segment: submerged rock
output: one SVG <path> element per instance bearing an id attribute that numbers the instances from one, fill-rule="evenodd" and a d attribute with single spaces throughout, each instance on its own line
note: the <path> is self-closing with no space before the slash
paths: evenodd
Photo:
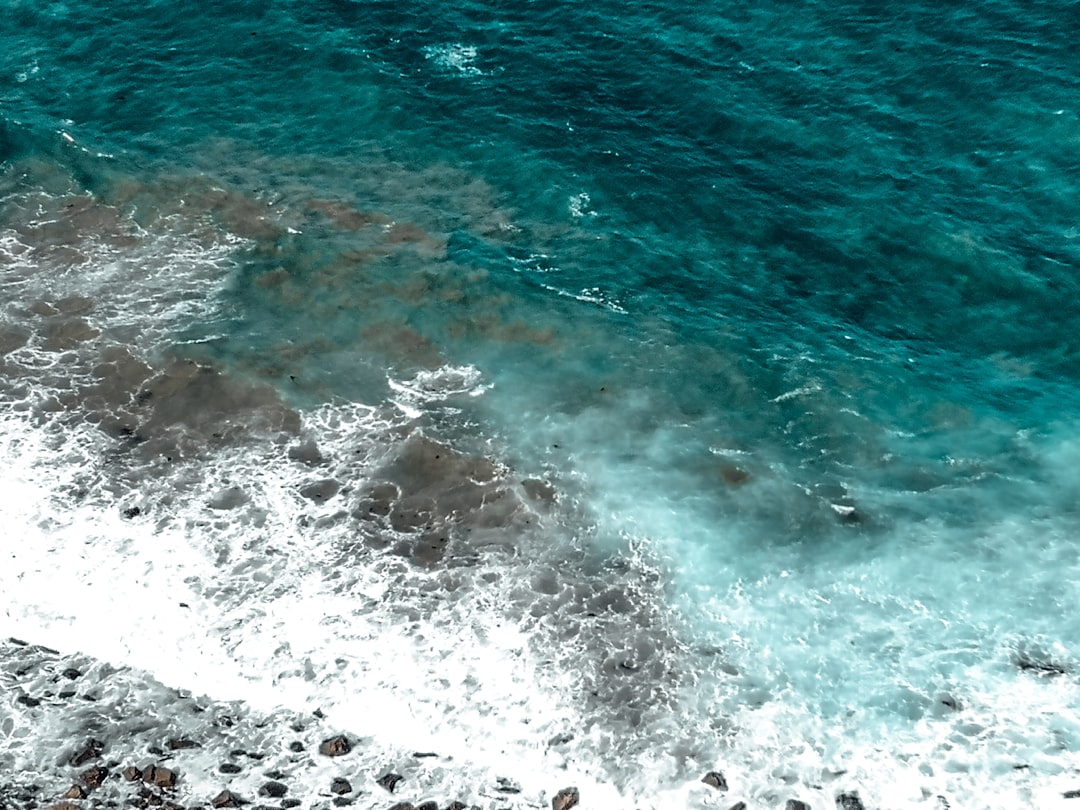
<path id="1" fill-rule="evenodd" d="M 378 778 L 377 783 L 388 791 L 392 793 L 400 782 L 405 779 L 402 775 L 394 773 L 387 773 Z"/>
<path id="2" fill-rule="evenodd" d="M 724 776 L 720 771 L 710 771 L 703 777 L 701 781 L 706 784 L 717 789 L 726 791 L 728 789 L 728 785 Z"/>
<path id="3" fill-rule="evenodd" d="M 69 759 L 69 764 L 74 767 L 78 767 L 92 760 L 100 757 L 104 749 L 104 743 L 90 737 L 83 746 L 76 750 Z"/>
<path id="4" fill-rule="evenodd" d="M 569 810 L 574 807 L 579 803 L 580 795 L 577 787 L 569 787 L 559 790 L 552 800 L 552 810 Z"/>
<path id="5" fill-rule="evenodd" d="M 864 810 L 864 804 L 859 796 L 858 792 L 846 792 L 836 795 L 836 805 L 839 810 Z"/>
<path id="6" fill-rule="evenodd" d="M 104 781 L 109 774 L 109 770 L 101 766 L 96 766 L 87 770 L 80 774 L 80 778 L 85 785 L 94 788 L 99 787 Z"/>
<path id="7" fill-rule="evenodd" d="M 275 781 L 269 781 L 261 786 L 259 790 L 259 795 L 274 798 L 280 798 L 286 795 L 288 788 L 285 784 Z"/>

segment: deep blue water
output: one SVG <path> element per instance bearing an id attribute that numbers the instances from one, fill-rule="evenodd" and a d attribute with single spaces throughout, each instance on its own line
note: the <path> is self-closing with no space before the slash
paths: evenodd
<path id="1" fill-rule="evenodd" d="M 90 195 L 146 237 L 178 227 L 209 243 L 237 237 L 227 275 L 202 314 L 168 326 L 143 353 L 151 364 L 177 355 L 274 386 L 286 403 L 304 412 L 329 404 L 391 400 L 394 381 L 445 366 L 474 368 L 488 388 L 429 416 L 432 435 L 555 482 L 574 510 L 551 523 L 552 544 L 584 538 L 601 557 L 643 551 L 661 570 L 663 599 L 698 692 L 684 699 L 750 723 L 762 707 L 812 740 L 830 735 L 797 725 L 810 715 L 869 747 L 878 723 L 919 741 L 936 691 L 961 692 L 992 728 L 1010 703 L 1024 650 L 1076 662 L 1075 552 L 1080 362 L 1080 107 L 1075 8 L 1066 3 L 740 3 L 220 2 L 205 10 L 154 2 L 125 7 L 89 2 L 0 3 L 0 225 L 23 236 L 37 196 Z M 1017 761 L 1039 748 L 1060 774 L 1080 749 L 1074 728 L 1047 755 L 1040 742 L 1015 741 Z M 734 685 L 689 651 L 715 644 L 743 674 Z M 3 303 L 12 334 L 30 334 L 18 284 Z M 94 221 L 46 239 L 92 240 Z M 1047 703 L 1075 725 L 1077 704 L 1059 696 Z M 42 274 L 72 262 L 51 252 Z M 168 260 L 146 271 L 146 279 L 172 272 Z"/>

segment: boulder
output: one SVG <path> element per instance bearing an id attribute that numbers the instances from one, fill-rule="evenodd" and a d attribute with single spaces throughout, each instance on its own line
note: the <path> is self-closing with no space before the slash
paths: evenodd
<path id="1" fill-rule="evenodd" d="M 274 798 L 280 798 L 286 795 L 288 788 L 285 784 L 277 781 L 269 781 L 262 785 L 259 790 L 259 795 Z"/>
<path id="2" fill-rule="evenodd" d="M 863 802 L 859 796 L 858 792 L 853 791 L 838 794 L 836 797 L 836 805 L 839 810 L 865 810 Z"/>
<path id="3" fill-rule="evenodd" d="M 706 784 L 714 788 L 724 791 L 728 790 L 728 785 L 724 776 L 720 771 L 710 771 L 704 775 L 701 781 Z"/>
<path id="4" fill-rule="evenodd" d="M 99 758 L 104 749 L 104 743 L 96 739 L 90 738 L 78 749 L 73 753 L 69 760 L 69 764 L 74 767 L 78 767 L 85 764 L 91 760 Z"/>
<path id="5" fill-rule="evenodd" d="M 575 787 L 568 787 L 559 790 L 552 800 L 552 810 L 569 810 L 574 807 L 579 803 L 580 797 L 579 790 Z"/>
<path id="6" fill-rule="evenodd" d="M 331 792 L 338 795 L 343 795 L 352 791 L 351 783 L 346 779 L 338 777 L 334 779 L 331 784 L 330 789 Z"/>
<path id="7" fill-rule="evenodd" d="M 228 790 L 224 790 L 211 800 L 211 803 L 214 808 L 236 808 L 241 806 L 244 802 L 235 794 Z"/>
<path id="8" fill-rule="evenodd" d="M 334 757 L 348 754 L 352 749 L 351 742 L 343 735 L 338 735 L 327 739 L 322 742 L 319 747 L 319 753 L 325 756 Z"/>
<path id="9" fill-rule="evenodd" d="M 89 787 L 94 788 L 99 787 L 104 781 L 109 774 L 109 770 L 101 766 L 95 766 L 81 773 L 80 776 L 81 781 Z"/>
<path id="10" fill-rule="evenodd" d="M 377 783 L 388 791 L 392 793 L 400 782 L 405 779 L 402 775 L 394 773 L 387 773 L 378 778 Z"/>

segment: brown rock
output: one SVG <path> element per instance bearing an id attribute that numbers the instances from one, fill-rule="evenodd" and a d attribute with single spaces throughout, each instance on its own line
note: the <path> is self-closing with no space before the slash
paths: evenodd
<path id="1" fill-rule="evenodd" d="M 331 792 L 338 795 L 346 794 L 352 791 L 352 787 L 350 782 L 343 778 L 335 778 L 332 782 L 330 789 Z"/>
<path id="2" fill-rule="evenodd" d="M 214 798 L 211 803 L 214 808 L 234 808 L 242 806 L 243 802 L 237 795 L 228 790 L 224 790 Z"/>
<path id="3" fill-rule="evenodd" d="M 377 783 L 388 791 L 392 793 L 400 782 L 405 779 L 402 775 L 394 773 L 387 773 L 378 778 Z"/>
<path id="4" fill-rule="evenodd" d="M 68 801 L 64 801 L 50 806 L 45 810 L 81 810 L 80 806 Z"/>
<path id="5" fill-rule="evenodd" d="M 167 748 L 170 750 L 182 750 L 196 748 L 200 748 L 201 744 L 196 741 L 185 738 L 174 738 L 167 741 Z"/>
<path id="6" fill-rule="evenodd" d="M 580 797 L 577 787 L 568 787 L 559 790 L 552 800 L 552 810 L 569 810 L 578 804 Z"/>
<path id="7" fill-rule="evenodd" d="M 69 761 L 70 765 L 77 767 L 81 766 L 94 759 L 99 758 L 104 748 L 104 743 L 98 740 L 92 738 L 87 740 L 85 744 L 74 752 Z"/>
<path id="8" fill-rule="evenodd" d="M 129 766 L 121 773 L 125 780 L 130 781 L 135 781 L 141 779 L 141 772 L 137 767 Z"/>
<path id="9" fill-rule="evenodd" d="M 143 781 L 161 788 L 171 788 L 175 787 L 177 775 L 175 771 L 153 765 L 148 765 L 143 770 L 141 775 Z"/>
<path id="10" fill-rule="evenodd" d="M 85 789 L 78 785 L 74 785 L 65 792 L 61 798 L 66 799 L 83 799 L 88 795 Z"/>
<path id="11" fill-rule="evenodd" d="M 724 776 L 720 771 L 710 771 L 702 778 L 702 782 L 714 788 L 725 791 L 728 790 L 728 785 Z"/>
<path id="12" fill-rule="evenodd" d="M 109 774 L 109 770 L 101 766 L 96 766 L 87 770 L 80 774 L 80 778 L 84 784 L 92 788 L 99 787 L 104 781 Z"/>
<path id="13" fill-rule="evenodd" d="M 325 740 L 321 743 L 319 749 L 319 753 L 323 755 L 332 757 L 341 756 L 350 752 L 352 747 L 348 739 L 343 735 L 338 735 Z"/>

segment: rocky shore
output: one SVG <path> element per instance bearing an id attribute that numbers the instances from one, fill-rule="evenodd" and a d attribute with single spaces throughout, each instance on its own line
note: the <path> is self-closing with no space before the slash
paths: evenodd
<path id="1" fill-rule="evenodd" d="M 250 810 L 325 810 L 342 807 L 389 810 L 566 810 L 590 804 L 577 787 L 553 785 L 549 792 L 529 793 L 510 774 L 493 777 L 491 783 L 464 784 L 456 776 L 454 751 L 375 750 L 370 741 L 340 729 L 322 711 L 261 713 L 238 702 L 216 702 L 161 685 L 142 673 L 12 639 L 0 642 L 0 678 L 5 696 L 0 715 L 0 810 L 85 810 L 89 808 L 161 808 L 165 810 L 203 810 L 244 807 Z M 755 805 L 739 799 L 721 771 L 710 771 L 699 780 L 697 806 L 749 810 Z M 837 810 L 865 810 L 857 791 L 837 794 Z M 813 810 L 806 802 L 791 797 L 783 810 Z"/>
<path id="2" fill-rule="evenodd" d="M 104 808 L 183 810 L 242 808 L 249 810 L 329 810 L 346 806 L 371 810 L 567 810 L 599 806 L 575 786 L 552 785 L 549 790 L 530 790 L 510 774 L 479 778 L 465 769 L 454 752 L 387 748 L 339 727 L 322 710 L 260 712 L 239 701 L 214 701 L 163 685 L 138 670 L 114 667 L 79 654 L 67 655 L 13 638 L 0 642 L 0 810 L 98 810 Z M 832 810 L 826 806 L 785 794 L 782 784 L 766 799 L 740 798 L 740 790 L 720 770 L 711 770 L 684 792 L 686 810 Z M 854 789 L 834 792 L 835 810 L 873 810 Z M 1080 789 L 1061 793 L 1062 806 L 1080 805 Z M 935 810 L 951 810 L 951 802 L 938 795 Z"/>

